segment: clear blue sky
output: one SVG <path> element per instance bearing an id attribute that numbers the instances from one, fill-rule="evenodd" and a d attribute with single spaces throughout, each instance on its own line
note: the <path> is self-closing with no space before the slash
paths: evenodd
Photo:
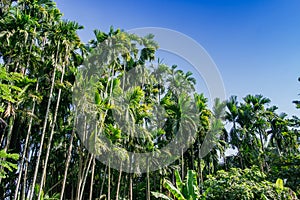
<path id="1" fill-rule="evenodd" d="M 87 1 L 71 0 L 56 0 L 58 7 L 64 14 L 64 18 L 76 21 L 86 28 L 78 33 L 84 42 L 93 38 L 93 29 L 99 29 L 107 32 L 110 26 L 127 30 L 142 27 L 160 27 L 172 29 L 188 35 L 204 47 L 217 65 L 224 82 L 227 96 L 236 95 L 240 98 L 249 94 L 261 94 L 271 99 L 273 104 L 278 106 L 281 111 L 286 112 L 290 115 L 300 115 L 300 110 L 295 109 L 292 100 L 299 99 L 300 84 L 297 80 L 300 75 L 300 0 L 194 0 L 190 1 L 178 0 L 154 0 L 150 1 L 138 0 L 127 1 L 123 0 L 108 1 L 92 0 Z"/>

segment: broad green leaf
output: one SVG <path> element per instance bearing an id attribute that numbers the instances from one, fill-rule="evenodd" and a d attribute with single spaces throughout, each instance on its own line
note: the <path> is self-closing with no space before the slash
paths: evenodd
<path id="1" fill-rule="evenodd" d="M 157 192 L 151 192 L 152 195 L 156 198 L 160 198 L 168 200 L 173 200 L 173 199 L 169 197 L 164 194 Z"/>
<path id="2" fill-rule="evenodd" d="M 187 177 L 187 181 L 186 185 L 188 193 L 189 194 L 187 194 L 190 199 L 191 196 L 193 200 L 196 200 L 200 195 L 199 190 L 198 192 L 198 188 L 196 172 L 192 170 L 188 170 Z"/>
<path id="3" fill-rule="evenodd" d="M 176 185 L 178 189 L 182 192 L 182 184 L 183 186 L 182 181 L 178 170 L 176 169 L 175 171 Z"/>
<path id="4" fill-rule="evenodd" d="M 169 181 L 165 179 L 163 184 L 165 188 L 166 188 L 171 192 L 173 196 L 177 198 L 179 200 L 186 200 L 181 192 Z"/>

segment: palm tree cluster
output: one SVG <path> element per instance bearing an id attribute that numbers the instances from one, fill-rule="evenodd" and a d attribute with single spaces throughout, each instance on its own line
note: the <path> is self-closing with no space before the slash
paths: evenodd
<path id="1" fill-rule="evenodd" d="M 30 0 L 4 1 L 0 2 L 0 162 L 0 199 L 79 199 L 151 199 L 155 198 L 178 199 L 188 199 L 213 198 L 215 184 L 221 185 L 222 173 L 228 177 L 244 173 L 243 177 L 268 181 L 274 195 L 281 194 L 280 198 L 295 197 L 293 192 L 283 186 L 279 180 L 284 180 L 286 185 L 300 195 L 299 117 L 288 118 L 286 114 L 278 114 L 276 106 L 269 106 L 271 100 L 260 95 L 248 95 L 240 102 L 233 95 L 225 103 L 216 98 L 212 109 L 208 109 L 208 99 L 195 91 L 196 80 L 192 77 L 192 73 L 181 70 L 175 65 L 169 67 L 154 56 L 159 45 L 154 41 L 154 35 L 141 37 L 111 28 L 108 34 L 95 29 L 93 39 L 86 44 L 82 43 L 76 32 L 84 27 L 75 22 L 62 19 L 62 14 L 52 0 Z M 268 191 L 260 184 L 260 197 L 269 197 Z M 228 155 L 226 150 L 235 150 L 236 154 Z"/>

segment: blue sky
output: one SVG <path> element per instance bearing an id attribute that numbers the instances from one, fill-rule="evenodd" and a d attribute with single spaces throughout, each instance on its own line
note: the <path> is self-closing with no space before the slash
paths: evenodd
<path id="1" fill-rule="evenodd" d="M 195 40 L 205 48 L 216 64 L 223 79 L 227 96 L 236 95 L 240 98 L 250 94 L 261 94 L 271 99 L 273 104 L 278 106 L 280 111 L 286 112 L 291 115 L 300 115 L 300 110 L 295 109 L 292 100 L 299 99 L 300 84 L 297 80 L 300 75 L 300 0 L 193 0 L 189 1 L 179 0 L 168 1 L 164 0 L 154 0 L 150 1 L 138 0 L 125 1 L 123 0 L 109 1 L 91 0 L 87 1 L 71 0 L 56 0 L 58 7 L 64 14 L 64 18 L 76 21 L 86 28 L 78 33 L 84 42 L 93 38 L 93 30 L 98 29 L 107 32 L 110 26 L 127 30 L 142 27 L 161 27 L 175 30 L 187 35 Z"/>

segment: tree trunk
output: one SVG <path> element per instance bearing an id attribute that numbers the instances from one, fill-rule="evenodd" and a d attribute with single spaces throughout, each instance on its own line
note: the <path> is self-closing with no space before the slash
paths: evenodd
<path id="1" fill-rule="evenodd" d="M 92 200 L 93 194 L 93 182 L 94 178 L 95 164 L 96 164 L 95 161 L 95 156 L 93 156 L 93 160 L 92 163 L 93 161 L 92 168 L 91 177 L 90 192 L 89 200 Z"/>
<path id="2" fill-rule="evenodd" d="M 62 200 L 64 195 L 65 186 L 66 184 L 67 176 L 69 165 L 71 158 L 73 143 L 74 136 L 75 134 L 75 130 L 76 118 L 74 118 L 74 121 L 72 133 L 70 140 L 70 145 L 68 151 L 68 155 L 67 159 L 64 173 L 64 177 L 61 191 L 60 196 L 60 200 Z M 75 115 L 76 117 L 76 114 Z"/>
<path id="3" fill-rule="evenodd" d="M 89 162 L 87 167 L 85 167 L 86 169 L 84 170 L 85 172 L 82 185 L 81 186 L 80 199 L 78 200 L 82 200 L 85 187 L 86 181 L 88 174 L 91 164 L 92 161 L 94 157 L 93 153 L 90 157 Z"/>
<path id="4" fill-rule="evenodd" d="M 26 191 L 26 186 L 27 178 L 28 164 L 28 160 L 26 160 L 24 173 L 23 184 L 22 195 L 21 199 L 25 199 Z"/>
<path id="5" fill-rule="evenodd" d="M 130 173 L 129 175 L 130 179 L 129 184 L 129 200 L 133 200 L 133 181 L 132 183 L 133 179 L 132 181 L 132 175 L 134 174 Z"/>
<path id="6" fill-rule="evenodd" d="M 116 200 L 120 199 L 119 198 L 119 193 L 121 181 L 122 171 L 122 161 L 121 161 L 119 174 L 117 187 L 116 196 Z"/>
<path id="7" fill-rule="evenodd" d="M 100 200 L 103 193 L 103 190 L 105 181 L 106 177 L 105 179 L 106 175 L 106 174 L 108 166 L 105 165 L 105 170 L 104 171 L 103 178 L 100 191 L 100 196 L 99 198 Z"/>
<path id="8" fill-rule="evenodd" d="M 74 199 L 79 200 L 80 194 L 80 189 L 82 181 L 82 176 L 83 158 L 81 144 L 80 144 L 78 148 L 79 148 L 79 170 L 77 178 L 78 179 L 77 182 L 76 197 L 76 198 Z"/>
<path id="9" fill-rule="evenodd" d="M 261 144 L 262 154 L 262 160 L 261 167 L 261 171 L 264 172 L 265 161 L 264 156 L 264 148 L 263 137 L 261 131 L 259 132 Z"/>
<path id="10" fill-rule="evenodd" d="M 183 181 L 184 179 L 184 153 L 182 148 L 181 150 L 181 177 Z"/>
<path id="11" fill-rule="evenodd" d="M 108 168 L 108 191 L 107 198 L 110 200 L 111 199 L 110 197 L 111 193 L 110 195 L 111 185 L 111 179 L 110 181 L 111 176 L 110 161 L 109 159 Z"/>
<path id="12" fill-rule="evenodd" d="M 21 179 L 23 171 L 23 167 L 25 159 L 27 152 L 28 143 L 31 131 L 32 124 L 33 120 L 33 117 L 35 109 L 36 101 L 34 100 L 32 108 L 32 110 L 31 114 L 28 128 L 23 151 L 20 167 L 18 178 L 17 184 L 16 187 L 14 200 L 17 200 L 19 187 L 21 182 Z M 35 88 L 36 93 L 38 91 L 39 83 L 37 79 L 36 90 Z"/>
<path id="13" fill-rule="evenodd" d="M 149 164 L 149 158 L 147 158 L 147 200 L 150 200 L 150 179 Z"/>
<path id="14" fill-rule="evenodd" d="M 59 89 L 56 106 L 55 109 L 54 117 L 53 117 L 51 129 L 50 136 L 48 143 L 46 156 L 45 160 L 45 164 L 42 175 L 38 197 L 38 199 L 40 199 L 43 188 L 46 181 L 46 174 L 48 161 L 50 153 L 52 140 L 53 138 L 56 121 L 58 112 L 58 110 L 60 103 L 61 93 L 61 89 Z M 62 70 L 61 81 L 60 79 L 60 84 L 63 84 L 64 75 L 65 71 L 65 65 L 64 65 Z"/>
<path id="15" fill-rule="evenodd" d="M 32 185 L 30 192 L 30 195 L 29 200 L 32 200 L 33 198 L 35 185 L 37 177 L 39 167 L 40 159 L 41 157 L 44 140 L 46 134 L 46 130 L 48 122 L 48 120 L 50 109 L 51 101 L 53 94 L 55 79 L 57 66 L 59 47 L 60 49 L 60 43 L 58 43 L 56 53 L 54 70 L 53 71 L 51 85 L 49 97 L 47 105 L 47 107 L 44 122 L 41 139 L 40 146 L 38 154 L 38 159 L 37 157 L 36 163 L 33 180 Z"/>

